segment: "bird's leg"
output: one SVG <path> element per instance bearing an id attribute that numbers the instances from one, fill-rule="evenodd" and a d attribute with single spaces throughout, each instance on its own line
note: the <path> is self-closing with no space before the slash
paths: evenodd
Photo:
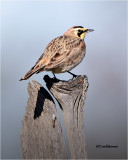
<path id="1" fill-rule="evenodd" d="M 57 79 L 54 73 L 52 72 L 55 80 L 56 79 Z"/>
<path id="2" fill-rule="evenodd" d="M 54 76 L 54 80 L 58 80 L 53 72 L 52 72 Z"/>
<path id="3" fill-rule="evenodd" d="M 56 78 L 55 74 L 52 72 L 54 76 L 53 79 L 53 80 L 55 83 L 60 81 L 60 80 Z"/>
<path id="4" fill-rule="evenodd" d="M 70 73 L 73 77 L 74 78 L 75 77 L 76 78 L 78 76 L 68 71 L 66 72 Z"/>

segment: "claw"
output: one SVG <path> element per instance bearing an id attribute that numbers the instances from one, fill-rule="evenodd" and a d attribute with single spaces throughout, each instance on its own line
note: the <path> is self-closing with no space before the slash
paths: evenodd
<path id="1" fill-rule="evenodd" d="M 66 71 L 74 77 L 72 78 L 76 78 L 78 76 L 74 74 L 68 71 Z"/>

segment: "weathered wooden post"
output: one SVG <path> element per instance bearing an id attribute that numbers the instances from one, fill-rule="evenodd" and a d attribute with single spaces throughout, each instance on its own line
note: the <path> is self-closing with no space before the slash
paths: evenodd
<path id="1" fill-rule="evenodd" d="M 67 159 L 65 144 L 59 119 L 55 104 L 52 98 L 48 92 L 37 82 L 33 81 L 34 85 L 28 84 L 29 99 L 26 110 L 26 115 L 25 115 L 22 123 L 21 140 L 22 155 L 23 159 Z M 78 76 L 77 78 L 67 81 L 62 81 L 58 80 L 45 76 L 44 79 L 49 90 L 56 99 L 61 107 L 68 137 L 70 151 L 71 155 L 71 159 L 86 159 L 87 155 L 85 143 L 84 124 L 84 103 L 88 87 L 88 80 L 86 76 Z"/>

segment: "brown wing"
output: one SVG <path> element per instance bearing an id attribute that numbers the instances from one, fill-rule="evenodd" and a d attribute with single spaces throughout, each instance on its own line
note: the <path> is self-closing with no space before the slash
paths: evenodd
<path id="1" fill-rule="evenodd" d="M 40 57 L 36 63 L 31 69 L 32 69 L 40 67 L 41 68 L 45 66 L 46 64 L 47 66 L 47 64 L 56 53 L 59 52 L 59 54 L 61 49 L 62 51 L 63 45 L 61 43 L 61 39 L 63 39 L 63 36 L 59 36 L 61 37 L 58 37 L 54 39 L 49 43 L 44 52 Z"/>
<path id="2" fill-rule="evenodd" d="M 77 48 L 80 44 L 81 41 L 84 41 L 82 40 L 81 39 L 67 36 L 61 36 L 57 38 L 50 42 L 48 46 L 47 46 L 43 55 L 42 59 L 40 59 L 38 63 L 40 63 L 42 61 L 43 64 L 45 59 L 46 63 L 45 66 L 43 70 L 38 71 L 38 73 L 46 69 L 46 70 L 49 69 L 55 68 L 63 63 L 66 58 L 71 52 L 74 49 L 72 48 Z"/>

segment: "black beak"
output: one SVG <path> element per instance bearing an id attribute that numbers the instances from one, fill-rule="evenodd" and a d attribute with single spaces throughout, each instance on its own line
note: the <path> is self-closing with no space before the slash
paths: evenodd
<path id="1" fill-rule="evenodd" d="M 95 30 L 92 29 L 87 29 L 83 32 L 91 32 Z"/>

